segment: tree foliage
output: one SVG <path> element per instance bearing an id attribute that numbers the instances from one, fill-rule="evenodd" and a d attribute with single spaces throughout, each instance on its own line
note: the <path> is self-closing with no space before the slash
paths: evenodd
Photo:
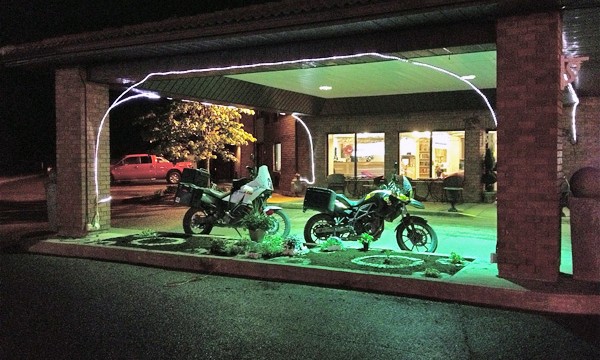
<path id="1" fill-rule="evenodd" d="M 193 159 L 197 161 L 214 159 L 218 156 L 228 161 L 237 161 L 235 154 L 228 150 L 228 145 L 245 145 L 256 140 L 252 135 L 244 130 L 241 121 L 242 113 L 253 114 L 253 110 L 240 109 L 232 107 L 215 105 L 207 105 L 196 102 L 188 102 L 172 101 L 164 107 L 156 109 L 142 118 L 140 123 L 143 127 L 143 139 L 154 145 L 154 150 L 157 154 L 161 154 L 172 160 Z"/>

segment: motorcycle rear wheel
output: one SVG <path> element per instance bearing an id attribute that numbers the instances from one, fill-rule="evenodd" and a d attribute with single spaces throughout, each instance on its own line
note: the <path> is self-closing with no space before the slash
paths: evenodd
<path id="1" fill-rule="evenodd" d="M 332 227 L 336 224 L 332 216 L 324 213 L 319 213 L 309 218 L 304 228 L 304 238 L 306 243 L 311 244 L 318 244 L 326 241 L 329 236 L 324 236 L 320 237 L 315 234 L 315 229 L 322 227 Z"/>
<path id="2" fill-rule="evenodd" d="M 210 233 L 214 225 L 206 220 L 208 215 L 205 210 L 197 208 L 190 208 L 185 214 L 183 218 L 183 226 L 185 234 L 210 234 Z"/>
<path id="3" fill-rule="evenodd" d="M 413 221 L 409 224 L 402 224 L 397 228 L 396 233 L 397 243 L 401 250 L 417 252 L 430 252 L 432 253 L 436 251 L 438 244 L 437 235 L 431 226 L 424 222 L 418 221 Z"/>

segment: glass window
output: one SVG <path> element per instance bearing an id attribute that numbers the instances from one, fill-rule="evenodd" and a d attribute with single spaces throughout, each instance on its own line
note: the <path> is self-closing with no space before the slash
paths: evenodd
<path id="1" fill-rule="evenodd" d="M 356 157 L 357 161 L 356 176 L 371 178 L 384 175 L 384 156 L 385 152 L 384 133 L 358 133 L 356 136 Z"/>
<path id="2" fill-rule="evenodd" d="M 281 143 L 275 143 L 273 146 L 273 171 L 280 172 L 281 170 Z"/>
<path id="3" fill-rule="evenodd" d="M 124 164 L 130 165 L 131 164 L 141 164 L 140 157 L 134 156 L 136 157 L 129 157 L 125 159 L 124 160 Z"/>
<path id="4" fill-rule="evenodd" d="M 330 134 L 328 137 L 328 174 L 343 174 L 347 177 L 375 177 L 384 175 L 385 138 L 384 133 L 350 133 L 346 134 Z"/>
<path id="5" fill-rule="evenodd" d="M 431 154 L 430 150 L 431 142 L 431 133 L 414 131 L 415 132 L 400 133 L 399 147 L 400 151 L 400 160 L 401 170 L 403 174 L 412 179 L 431 178 Z"/>
<path id="6" fill-rule="evenodd" d="M 447 132 L 432 132 L 432 174 L 438 178 L 442 178 L 448 175 L 464 171 L 464 131 L 451 131 Z"/>
<path id="7" fill-rule="evenodd" d="M 399 143 L 401 167 L 405 175 L 412 179 L 441 178 L 449 174 L 455 173 L 464 170 L 464 131 L 434 132 L 407 132 L 399 134 Z"/>
<path id="8" fill-rule="evenodd" d="M 141 159 L 141 163 L 144 164 L 148 164 L 152 163 L 151 157 L 149 156 L 142 156 Z"/>

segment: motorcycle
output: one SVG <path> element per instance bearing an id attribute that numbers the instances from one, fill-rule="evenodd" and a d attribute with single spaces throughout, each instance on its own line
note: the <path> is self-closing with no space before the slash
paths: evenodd
<path id="1" fill-rule="evenodd" d="M 252 168 L 247 168 L 250 172 L 250 178 L 233 179 L 231 191 L 224 192 L 212 187 L 202 187 L 194 188 L 189 202 L 190 208 L 183 217 L 183 227 L 186 234 L 210 234 L 214 226 L 233 228 L 239 233 L 238 228 L 242 227 L 242 219 L 251 212 L 256 211 L 262 212 L 271 219 L 271 225 L 265 234 L 274 235 L 280 235 L 284 238 L 289 235 L 291 225 L 289 218 L 282 208 L 277 206 L 270 206 L 266 204 L 274 189 L 267 166 L 263 165 L 256 171 Z M 175 202 L 182 198 L 176 195 Z"/>
<path id="2" fill-rule="evenodd" d="M 408 204 L 417 208 L 424 208 L 423 204 L 413 198 L 412 186 L 405 176 L 399 177 L 397 167 L 395 172 L 388 183 L 384 184 L 378 189 L 370 192 L 360 199 L 352 200 L 327 188 L 312 187 L 308 188 L 306 193 L 303 208 L 304 212 L 309 209 L 319 211 L 308 220 L 304 228 L 305 243 L 314 244 L 325 241 L 331 237 L 338 237 L 342 240 L 357 240 L 365 233 L 373 236 L 374 240 L 379 239 L 384 229 L 385 221 L 392 222 L 400 216 L 400 221 L 395 230 L 397 243 L 401 250 L 423 252 L 436 252 L 438 242 L 436 233 L 423 217 L 410 215 L 407 209 Z"/>

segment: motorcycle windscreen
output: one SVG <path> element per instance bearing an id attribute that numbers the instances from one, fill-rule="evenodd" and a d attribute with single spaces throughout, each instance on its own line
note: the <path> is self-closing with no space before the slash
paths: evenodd
<path id="1" fill-rule="evenodd" d="M 256 178 L 249 182 L 244 186 L 249 186 L 255 189 L 261 188 L 273 191 L 274 190 L 272 182 L 268 169 L 267 165 L 263 165 L 259 167 L 258 172 Z"/>

